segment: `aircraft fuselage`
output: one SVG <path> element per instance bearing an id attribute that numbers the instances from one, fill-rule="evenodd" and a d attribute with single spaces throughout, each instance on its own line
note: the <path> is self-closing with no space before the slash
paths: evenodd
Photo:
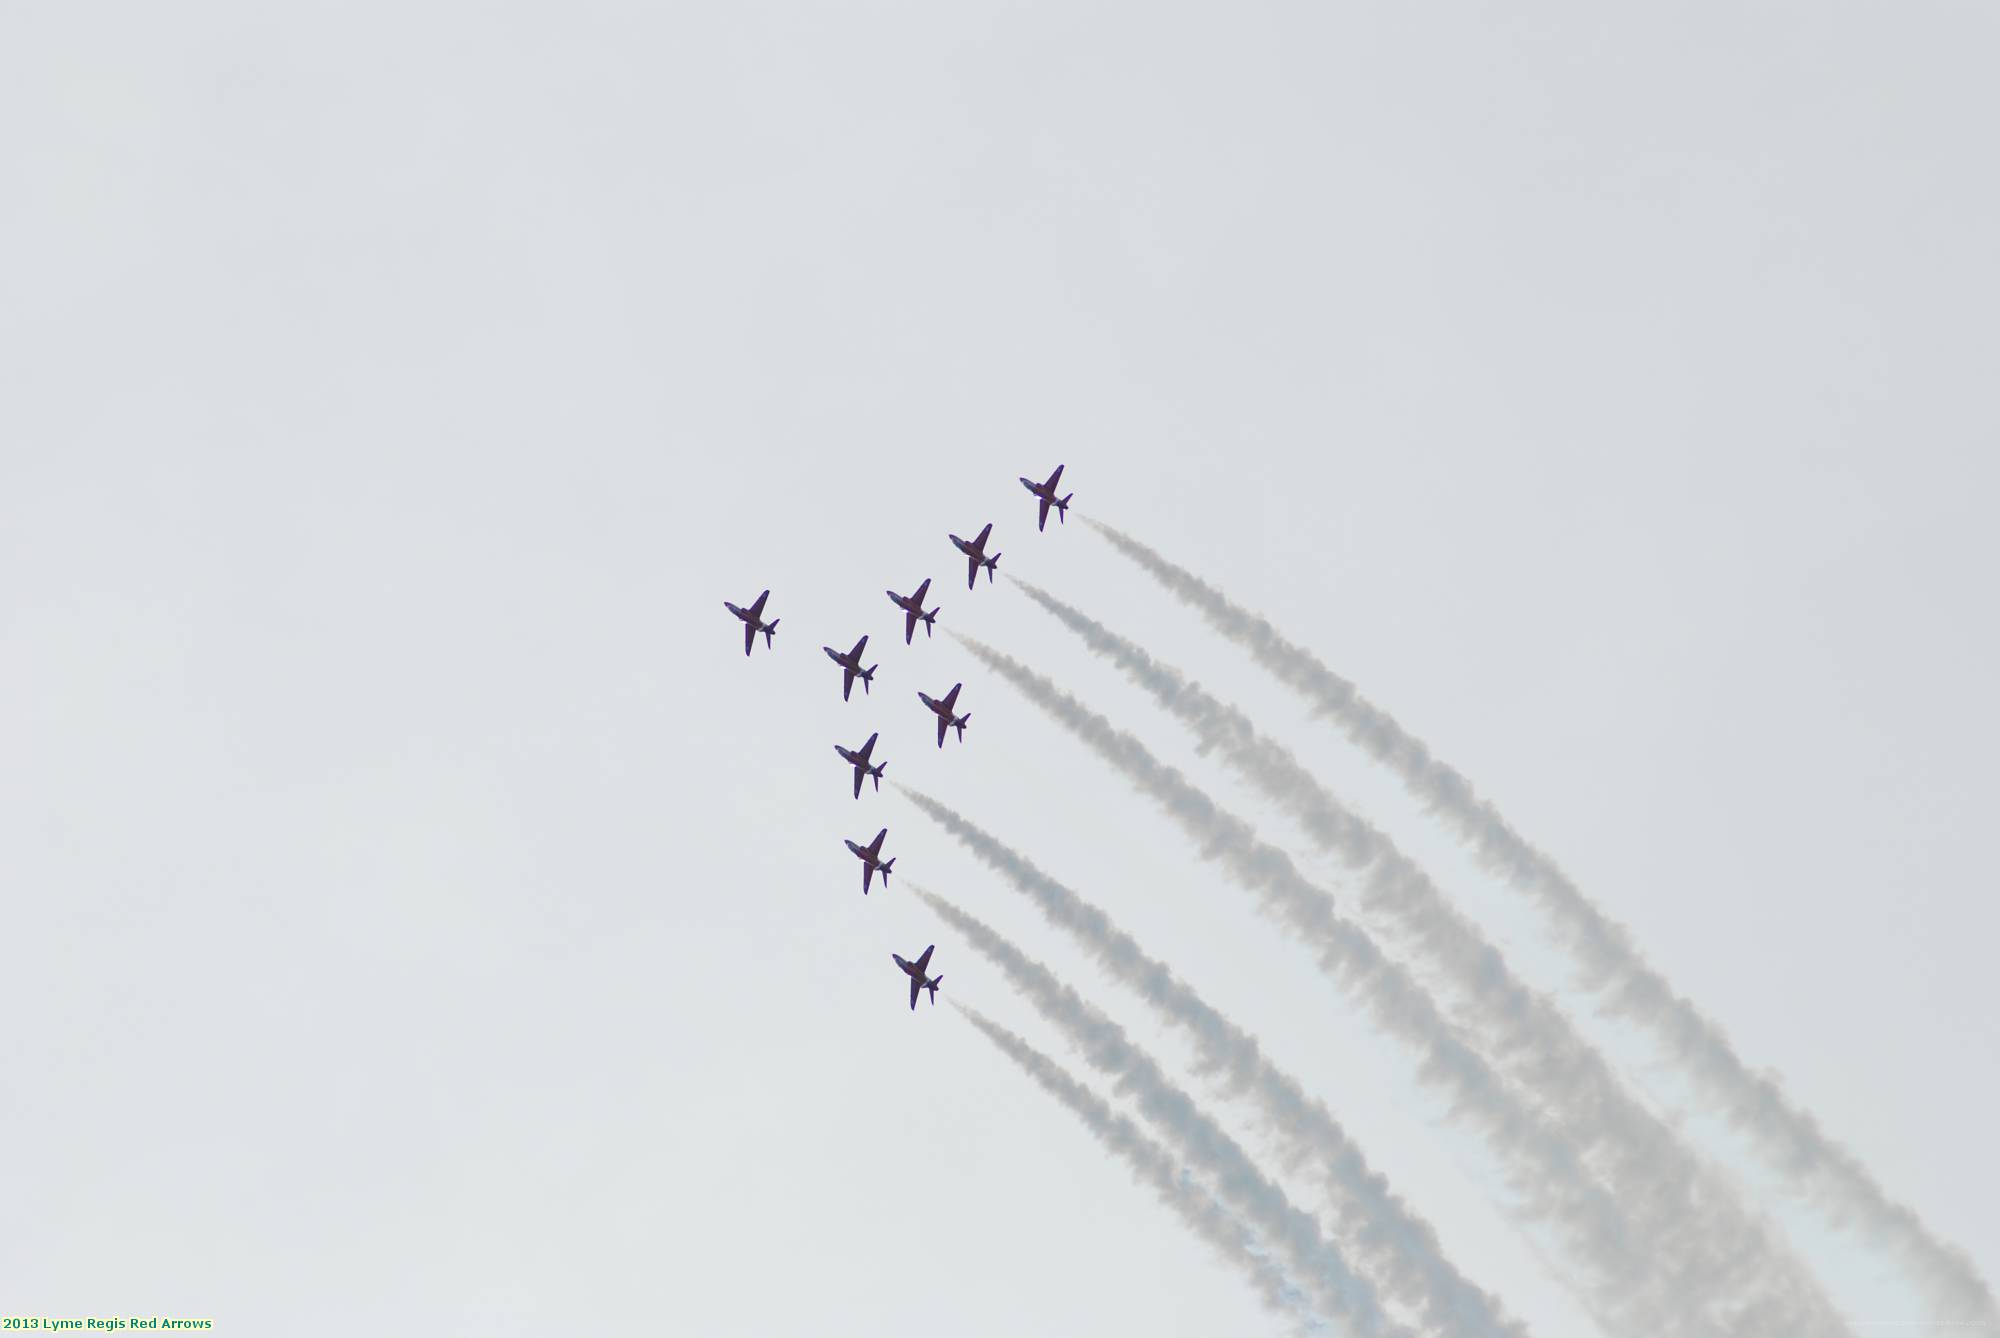
<path id="1" fill-rule="evenodd" d="M 766 634 L 767 647 L 772 643 L 772 638 L 779 621 L 776 617 L 766 624 L 761 619 L 761 614 L 767 602 L 770 591 L 766 589 L 750 607 L 745 608 L 726 600 L 722 601 L 726 609 L 745 624 L 745 654 L 749 656 L 756 635 L 760 632 Z"/>
<path id="2" fill-rule="evenodd" d="M 829 659 L 841 667 L 843 671 L 842 691 L 844 700 L 851 700 L 851 688 L 857 678 L 862 681 L 867 692 L 877 665 L 864 668 L 861 663 L 862 654 L 865 649 L 868 637 L 864 634 L 850 650 L 841 652 L 830 646 L 823 646 L 823 650 Z"/>
<path id="3" fill-rule="evenodd" d="M 874 873 L 880 871 L 886 887 L 895 859 L 880 859 L 880 852 L 886 836 L 886 827 L 877 833 L 877 837 L 865 847 L 850 839 L 844 840 L 847 846 L 863 863 L 863 894 L 868 894 Z"/>
<path id="4" fill-rule="evenodd" d="M 954 714 L 955 704 L 963 684 L 955 684 L 952 690 L 942 699 L 936 699 L 921 691 L 917 694 L 924 705 L 938 718 L 937 744 L 941 748 L 948 730 L 956 729 L 962 743 L 965 725 L 969 722 L 969 712 L 962 715 Z"/>
<path id="5" fill-rule="evenodd" d="M 1052 505 L 1058 510 L 1059 520 L 1066 520 L 1066 508 L 1074 494 L 1059 496 L 1056 490 L 1065 467 L 1059 464 L 1047 480 L 1039 483 L 1023 475 L 1019 480 L 1028 491 L 1038 499 L 1038 530 L 1045 530 L 1046 518 Z"/>
<path id="6" fill-rule="evenodd" d="M 892 601 L 905 615 L 906 646 L 911 642 L 916 624 L 920 621 L 926 626 L 927 637 L 932 633 L 935 617 L 941 608 L 923 609 L 923 603 L 931 583 L 927 577 L 912 595 L 904 596 L 892 590 L 884 591 Z"/>
<path id="7" fill-rule="evenodd" d="M 989 556 L 985 553 L 985 547 L 992 530 L 992 525 L 989 521 L 972 540 L 968 541 L 954 534 L 948 536 L 952 542 L 968 559 L 968 590 L 974 587 L 977 573 L 982 566 L 988 570 L 990 583 L 994 578 L 1000 553 L 996 552 Z"/>
<path id="8" fill-rule="evenodd" d="M 909 1000 L 910 1006 L 914 1010 L 920 991 L 930 990 L 932 1003 L 936 1003 L 936 991 L 942 980 L 942 975 L 927 978 L 925 971 L 935 948 L 932 944 L 914 961 L 904 959 L 900 954 L 892 953 L 892 957 L 896 964 L 911 981 Z"/>

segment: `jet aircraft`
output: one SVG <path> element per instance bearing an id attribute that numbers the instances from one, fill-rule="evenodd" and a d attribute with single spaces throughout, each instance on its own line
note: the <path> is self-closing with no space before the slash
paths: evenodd
<path id="1" fill-rule="evenodd" d="M 969 542 L 954 534 L 948 536 L 952 542 L 968 559 L 968 590 L 973 588 L 978 570 L 983 566 L 989 571 L 989 584 L 993 581 L 1000 553 L 996 552 L 989 557 L 985 555 L 984 548 L 992 528 L 990 521 L 980 532 L 976 538 Z"/>
<path id="2" fill-rule="evenodd" d="M 948 728 L 957 728 L 959 741 L 963 742 L 963 731 L 969 720 L 969 713 L 955 717 L 952 712 L 963 683 L 955 685 L 942 700 L 935 699 L 920 691 L 917 695 L 927 708 L 938 716 L 938 747 L 942 747 Z"/>
<path id="3" fill-rule="evenodd" d="M 866 847 L 862 846 L 850 839 L 844 843 L 863 863 L 863 894 L 868 895 L 873 874 L 879 870 L 884 880 L 886 888 L 894 859 L 880 860 L 879 856 L 886 834 L 886 826 Z"/>
<path id="4" fill-rule="evenodd" d="M 868 692 L 874 671 L 880 664 L 863 668 L 860 663 L 860 658 L 869 638 L 864 634 L 849 652 L 843 654 L 826 645 L 822 647 L 828 657 L 843 667 L 843 701 L 850 699 L 852 682 L 858 677 L 864 682 L 864 694 Z"/>
<path id="5" fill-rule="evenodd" d="M 1074 493 L 1057 497 L 1055 491 L 1065 466 L 1059 464 L 1045 483 L 1037 483 L 1026 477 L 1021 477 L 1020 482 L 1039 499 L 1038 531 L 1044 529 L 1047 514 L 1052 505 L 1057 509 L 1060 521 L 1066 523 L 1066 509 Z"/>
<path id="6" fill-rule="evenodd" d="M 857 751 L 835 744 L 836 752 L 854 768 L 853 785 L 853 796 L 858 799 L 864 777 L 874 777 L 875 789 L 879 793 L 880 783 L 887 761 L 870 766 L 871 755 L 879 734 L 874 732 Z"/>
<path id="7" fill-rule="evenodd" d="M 921 990 L 930 990 L 931 1002 L 935 1005 L 937 987 L 941 984 L 942 976 L 927 978 L 924 973 L 934 948 L 931 944 L 916 961 L 911 962 L 892 952 L 892 958 L 910 979 L 910 1006 L 913 1011 Z"/>
<path id="8" fill-rule="evenodd" d="M 767 648 L 772 647 L 772 636 L 780 620 L 774 618 L 767 624 L 760 621 L 769 593 L 767 588 L 747 610 L 725 600 L 724 607 L 745 623 L 745 655 L 749 656 L 757 632 L 762 631 L 767 637 Z"/>
<path id="9" fill-rule="evenodd" d="M 904 611 L 906 620 L 906 646 L 911 643 L 915 626 L 921 620 L 926 627 L 927 638 L 933 634 L 935 616 L 941 611 L 941 606 L 932 609 L 928 612 L 923 611 L 922 604 L 931 582 L 927 577 L 912 595 L 905 597 L 891 590 L 886 591 L 890 599 Z"/>

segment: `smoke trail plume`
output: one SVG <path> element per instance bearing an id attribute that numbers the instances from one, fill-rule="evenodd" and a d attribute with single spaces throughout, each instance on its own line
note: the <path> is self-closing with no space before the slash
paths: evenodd
<path id="1" fill-rule="evenodd" d="M 1101 910 L 951 809 L 924 794 L 898 786 L 910 800 L 1032 900 L 1048 920 L 1077 937 L 1097 964 L 1194 1038 L 1204 1067 L 1224 1075 L 1235 1089 L 1252 1094 L 1289 1163 L 1315 1165 L 1325 1176 L 1339 1246 L 1386 1298 L 1405 1308 L 1425 1333 L 1458 1338 L 1520 1338 L 1525 1330 L 1504 1315 L 1498 1301 L 1461 1276 L 1445 1256 L 1430 1226 L 1411 1211 L 1370 1166 L 1331 1114 L 1263 1054 L 1255 1038 L 1210 1006 L 1165 964 L 1149 956 Z"/>
<path id="2" fill-rule="evenodd" d="M 957 1006 L 970 1022 L 1039 1085 L 1072 1111 L 1108 1149 L 1126 1161 L 1138 1181 L 1148 1186 L 1195 1233 L 1227 1261 L 1247 1273 L 1267 1307 L 1278 1314 L 1297 1316 L 1302 1302 L 1280 1270 L 1254 1248 L 1252 1238 L 1212 1197 L 1185 1181 L 1172 1155 L 1055 1061 L 1012 1032 L 962 1004 Z"/>
<path id="3" fill-rule="evenodd" d="M 1426 1054 L 1425 1074 L 1451 1084 L 1461 1112 L 1476 1116 L 1491 1142 L 1504 1129 L 1533 1151 L 1533 1167 L 1515 1156 L 1513 1183 L 1560 1180 L 1569 1248 L 1594 1269 L 1586 1304 L 1644 1307 L 1613 1328 L 1753 1335 L 1843 1333 L 1844 1327 L 1812 1279 L 1650 1113 L 1635 1103 L 1586 1046 L 1565 1046 L 1549 1015 L 1523 1020 L 1524 1034 L 1552 1056 L 1527 1055 L 1547 1111 L 1506 1083 L 1442 1016 L 1437 1005 L 1403 966 L 1385 956 L 1372 938 L 1334 913 L 1332 897 L 1303 877 L 1284 853 L 1269 845 L 1138 742 L 1014 659 L 959 633 L 956 639 L 1149 793 L 1204 848 L 1220 856 L 1265 905 L 1317 952 L 1324 970 L 1357 992 L 1380 1022 Z M 1599 1174 L 1619 1204 L 1608 1222 L 1592 1201 L 1601 1190 Z M 1631 1254 L 1607 1251 L 1603 1231 L 1614 1222 Z M 1498 954 L 1483 950 L 1479 967 L 1502 975 Z M 1533 1002 L 1518 986 L 1508 998 L 1517 1007 Z"/>
<path id="4" fill-rule="evenodd" d="M 1598 1150 L 1593 1162 L 1619 1157 L 1605 1178 L 1625 1195 L 1653 1186 L 1639 1201 L 1706 1173 L 1686 1148 L 1634 1100 L 1550 1000 L 1519 982 L 1499 952 L 1447 901 L 1432 880 L 1385 835 L 1348 810 L 1280 745 L 1259 733 L 1246 717 L 1088 616 L 1034 586 L 1016 581 L 1030 598 L 1128 675 L 1264 793 L 1298 817 L 1317 845 L 1337 855 L 1358 874 L 1363 908 L 1373 921 L 1391 925 L 1418 960 L 1427 963 L 1456 994 L 1458 1018 L 1496 1061 L 1527 1088 L 1550 1097 L 1576 1134 Z M 1705 1190 L 1711 1202 L 1702 1235 L 1744 1231 L 1719 1182 Z M 1795 1267 L 1776 1247 L 1750 1238 L 1765 1258 L 1743 1260 L 1752 1277 Z"/>
<path id="5" fill-rule="evenodd" d="M 1640 1024 L 1693 1076 L 1710 1107 L 1722 1112 L 1772 1166 L 1836 1225 L 1856 1225 L 1870 1242 L 1901 1260 L 1941 1319 L 2000 1329 L 2000 1304 L 1968 1255 L 1940 1239 L 1913 1209 L 1893 1199 L 1851 1151 L 1824 1132 L 1811 1115 L 1795 1106 L 1771 1078 L 1749 1068 L 1718 1025 L 1676 992 L 1635 946 L 1628 930 L 1589 900 L 1552 858 L 1530 844 L 1457 771 L 1308 651 L 1284 638 L 1272 625 L 1137 540 L 1086 517 L 1086 523 L 1279 679 L 1332 719 L 1354 744 L 1393 772 L 1414 797 L 1474 848 L 1481 861 L 1537 906 L 1552 931 L 1579 963 L 1588 986 L 1603 992 L 1618 1012 Z"/>
<path id="6" fill-rule="evenodd" d="M 1281 1188 L 1264 1176 L 1243 1149 L 1170 1080 L 1150 1056 L 1127 1038 L 1122 1029 L 992 928 L 928 890 L 911 889 L 1007 976 L 1041 1013 L 1065 1032 L 1092 1066 L 1116 1078 L 1118 1087 L 1132 1095 L 1145 1115 L 1177 1146 L 1188 1162 L 1209 1175 L 1221 1198 L 1284 1258 L 1288 1272 L 1312 1289 L 1327 1317 L 1347 1322 L 1359 1333 L 1405 1336 L 1409 1333 L 1382 1312 L 1372 1287 L 1350 1271 L 1339 1252 L 1324 1240 L 1314 1219 L 1294 1206 Z"/>

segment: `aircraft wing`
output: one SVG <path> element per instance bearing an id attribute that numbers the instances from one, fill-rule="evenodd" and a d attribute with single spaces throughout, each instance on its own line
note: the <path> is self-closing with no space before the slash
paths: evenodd
<path id="1" fill-rule="evenodd" d="M 753 616 L 745 620 L 745 653 L 746 657 L 750 655 L 753 647 L 758 624 L 756 618 Z"/>
<path id="2" fill-rule="evenodd" d="M 954 709 L 957 698 L 962 687 L 962 683 L 954 685 L 941 704 L 943 712 L 949 713 Z"/>
<path id="3" fill-rule="evenodd" d="M 854 765 L 853 790 L 853 798 L 858 799 L 861 791 L 864 774 L 864 766 L 857 761 Z"/>
<path id="4" fill-rule="evenodd" d="M 1039 496 L 1038 531 L 1043 530 L 1045 526 L 1046 516 L 1052 503 L 1049 496 Z"/>
<path id="5" fill-rule="evenodd" d="M 949 725 L 949 712 L 938 715 L 937 746 L 942 747 Z"/>
<path id="6" fill-rule="evenodd" d="M 935 945 L 929 945 L 913 966 L 913 970 L 920 975 L 926 970 Z"/>
<path id="7" fill-rule="evenodd" d="M 910 988 L 910 1007 L 913 1011 L 923 986 L 923 979 L 921 971 L 916 971 L 911 975 Z"/>
<path id="8" fill-rule="evenodd" d="M 968 590 L 973 589 L 976 581 L 976 575 L 980 565 L 978 557 L 968 552 Z"/>
<path id="9" fill-rule="evenodd" d="M 864 896 L 869 894 L 874 865 L 864 860 L 863 865 L 863 888 Z"/>
<path id="10" fill-rule="evenodd" d="M 1058 484 L 1065 465 L 1059 464 L 1043 486 L 1048 492 L 1053 493 Z"/>
<path id="11" fill-rule="evenodd" d="M 913 603 L 920 605 L 925 597 L 931 582 L 930 577 L 925 579 L 911 598 Z"/>
<path id="12" fill-rule="evenodd" d="M 853 667 L 843 664 L 843 701 L 850 700 L 851 687 L 856 675 Z"/>
<path id="13" fill-rule="evenodd" d="M 859 760 L 865 764 L 872 756 L 872 750 L 879 736 L 879 731 L 871 734 L 859 751 Z"/>
<path id="14" fill-rule="evenodd" d="M 770 592 L 767 588 L 750 608 L 749 613 L 753 619 L 760 619 Z"/>
<path id="15" fill-rule="evenodd" d="M 989 521 L 982 529 L 973 542 L 975 548 L 983 549 L 984 544 L 989 536 L 993 525 Z"/>
<path id="16" fill-rule="evenodd" d="M 910 644 L 913 638 L 914 628 L 918 620 L 918 615 L 913 608 L 905 608 L 906 620 L 906 645 Z"/>

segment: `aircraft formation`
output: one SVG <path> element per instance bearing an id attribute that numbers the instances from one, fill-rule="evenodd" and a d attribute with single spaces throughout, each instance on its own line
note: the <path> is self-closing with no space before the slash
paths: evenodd
<path id="1" fill-rule="evenodd" d="M 1331 891 L 1161 758 L 1010 656 L 965 637 L 966 649 L 1156 804 L 1243 891 L 1257 894 L 1326 976 L 1436 1083 L 1450 1122 L 1487 1145 L 1499 1185 L 1548 1188 L 1515 1204 L 1511 1187 L 1495 1205 L 1551 1242 L 1581 1242 L 1562 1271 L 1575 1300 L 1609 1333 L 1713 1332 L 1719 1317 L 1754 1314 L 1758 1334 L 1846 1334 L 1834 1303 L 1674 1124 L 1662 1120 L 1573 1026 L 1562 1004 L 1522 978 L 1422 868 L 1237 710 L 1060 599 L 1023 580 L 1019 592 L 1068 626 L 1187 726 L 1271 806 L 1284 808 L 1321 855 L 1395 895 L 1369 897 L 1364 920 L 1339 917 Z M 967 1008 L 964 1017 L 1153 1183 L 1181 1157 L 1172 1200 L 1190 1226 L 1250 1274 L 1273 1309 L 1383 1335 L 1517 1336 L 1501 1301 L 1458 1270 L 1433 1233 L 1297 1080 L 1262 1057 L 1257 1039 L 1182 984 L 1160 988 L 1169 971 L 1097 908 L 943 805 L 912 789 L 907 796 L 1173 1026 L 1191 1031 L 1206 1070 L 1236 1069 L 1289 1167 L 1319 1161 L 1334 1232 L 1300 1232 L 1301 1220 L 1319 1220 L 1253 1169 L 1254 1158 L 1134 1043 L 1049 971 L 967 912 L 907 880 L 900 886 L 956 928 L 1100 1073 L 1130 1095 L 1172 1148 L 1103 1122 L 1104 1103 L 1023 1038 Z M 1775 1171 L 1814 1176 L 1798 1190 L 1830 1193 L 1831 1223 L 1867 1219 L 1877 1239 L 1898 1239 L 1945 1323 L 2000 1331 L 2000 1306 L 1960 1253 L 1928 1232 L 1804 1111 L 1786 1104 L 1766 1075 L 1743 1064 L 1716 1024 L 1695 1011 L 1546 855 L 1527 844 L 1459 774 L 1310 651 L 1136 539 L 1085 518 L 1108 543 L 1324 715 L 1543 912 L 1588 975 L 1616 981 L 1626 1019 L 1649 1028 L 1721 1110 L 1756 1112 Z M 887 826 L 844 845 L 859 862 L 863 897 L 892 882 Z M 834 743 L 856 800 L 887 771 L 874 731 L 857 747 Z M 973 591 L 982 566 L 994 585 L 1001 555 L 989 522 L 970 539 L 949 534 Z M 884 592 L 903 617 L 906 648 L 940 616 L 927 576 L 908 594 Z M 942 987 L 931 944 L 913 959 L 892 951 L 912 1010 Z M 914 693 L 936 723 L 936 748 L 970 725 L 957 682 L 941 696 Z M 861 679 L 866 710 L 875 673 L 864 634 L 847 651 L 823 647 L 842 672 L 843 703 Z M 1059 467 L 1044 481 L 1019 479 L 1037 504 L 1039 534 L 1070 505 Z M 765 590 L 749 608 L 725 605 L 743 624 L 746 656 L 776 631 Z M 1596 1248 L 1606 1238 L 1634 1240 L 1634 1253 Z"/>
<path id="2" fill-rule="evenodd" d="M 956 710 L 963 683 L 956 683 L 939 699 L 919 690 L 916 697 L 937 719 L 937 745 L 941 750 L 953 730 L 962 744 L 971 713 Z M 942 606 L 923 607 L 932 583 L 928 576 L 908 596 L 887 589 L 888 598 L 904 615 L 905 645 L 909 647 L 920 622 L 930 638 Z M 865 633 L 845 652 L 823 645 L 824 654 L 842 669 L 842 701 L 851 701 L 852 686 L 859 679 L 867 698 L 878 664 L 862 665 L 869 638 Z M 978 572 L 984 567 L 990 584 L 996 579 L 1000 551 L 986 552 L 994 526 L 988 521 L 971 541 L 951 533 L 947 538 L 967 560 L 967 589 L 975 589 Z M 852 769 L 852 795 L 859 800 L 865 780 L 872 780 L 878 793 L 887 762 L 873 760 L 879 730 L 856 749 L 835 743 L 835 751 Z M 866 844 L 847 838 L 846 848 L 862 862 L 862 895 L 869 894 L 877 874 L 886 889 L 895 860 L 882 854 L 888 832 L 885 826 Z M 771 590 L 765 589 L 747 609 L 725 600 L 724 607 L 744 624 L 744 655 L 751 655 L 757 633 L 764 633 L 767 649 L 774 649 L 774 634 L 780 620 L 762 621 Z M 1019 481 L 1038 501 L 1038 532 L 1044 530 L 1052 506 L 1063 523 L 1073 494 L 1057 495 L 1064 466 L 1059 464 L 1043 483 L 1023 476 Z M 892 952 L 892 959 L 910 980 L 909 1005 L 913 1011 L 920 995 L 928 990 L 933 1006 L 943 977 L 926 975 L 934 944 L 913 961 Z"/>

